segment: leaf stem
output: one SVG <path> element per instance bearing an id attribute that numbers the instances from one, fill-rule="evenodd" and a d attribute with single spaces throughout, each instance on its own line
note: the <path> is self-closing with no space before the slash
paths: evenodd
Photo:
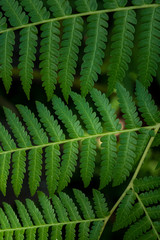
<path id="1" fill-rule="evenodd" d="M 30 26 L 34 26 L 50 22 L 59 21 L 66 19 L 74 18 L 77 17 L 81 17 L 91 15 L 107 13 L 122 11 L 134 10 L 138 9 L 147 8 L 155 8 L 160 7 L 160 4 L 144 4 L 146 5 L 136 6 L 131 6 L 118 8 L 112 9 L 107 9 L 92 11 L 81 13 L 74 14 L 56 18 L 52 18 L 37 22 L 33 23 L 29 23 L 24 25 L 22 25 L 15 27 L 8 28 L 0 31 L 0 34 L 5 32 L 18 30 L 19 29 L 25 28 Z"/>
<path id="2" fill-rule="evenodd" d="M 100 238 L 107 223 L 114 212 L 122 200 L 125 196 L 128 191 L 128 190 L 132 188 L 133 190 L 133 183 L 137 176 L 140 170 L 142 165 L 149 150 L 156 135 L 160 127 L 160 124 L 157 124 L 157 126 L 154 131 L 155 131 L 155 136 L 151 137 L 149 141 L 141 158 L 135 172 L 134 173 L 128 185 L 125 190 L 122 194 L 118 200 L 112 208 L 109 215 L 105 218 L 104 224 L 101 230 L 101 232 L 98 239 L 100 239 Z"/>

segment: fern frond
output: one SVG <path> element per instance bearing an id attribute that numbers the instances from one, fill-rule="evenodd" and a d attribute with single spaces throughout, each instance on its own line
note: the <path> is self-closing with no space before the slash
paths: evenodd
<path id="1" fill-rule="evenodd" d="M 156 76 L 156 71 L 157 73 L 158 66 L 160 59 L 159 55 L 160 41 L 160 8 L 149 8 L 151 9 L 146 9 L 140 10 L 140 19 L 138 24 L 140 25 L 138 39 L 138 53 L 137 58 L 138 78 L 147 88 L 153 80 L 153 76 Z"/>
<path id="2" fill-rule="evenodd" d="M 157 187 L 156 180 L 159 181 L 159 177 L 155 178 L 151 177 L 147 177 L 142 179 L 135 179 L 132 189 L 129 190 L 119 206 L 117 213 L 116 221 L 114 225 L 114 229 L 115 231 L 128 226 L 128 230 L 125 232 L 124 239 L 159 239 L 159 231 L 158 227 L 159 223 L 159 203 L 160 199 L 159 198 L 160 194 L 159 193 L 159 189 L 155 189 Z M 137 182 L 139 184 L 139 188 L 135 186 Z M 153 191 L 148 189 L 153 188 Z M 146 187 L 144 186 L 146 182 Z M 150 182 L 151 180 L 151 184 L 149 184 Z"/>
<path id="3" fill-rule="evenodd" d="M 85 219 L 94 219 L 95 217 L 95 215 L 91 206 L 91 204 L 88 198 L 89 197 L 84 196 L 86 195 L 79 190 L 75 189 L 73 191 L 76 199 L 79 205 Z"/>
<path id="4" fill-rule="evenodd" d="M 122 133 L 120 136 L 120 144 L 118 152 L 117 159 L 114 170 L 113 177 L 113 186 L 117 186 L 121 184 L 122 182 L 126 180 L 126 179 L 129 175 L 132 168 L 133 167 L 136 155 L 135 153 L 137 141 L 137 136 L 136 132 L 132 132 L 128 133 Z"/>
<path id="5" fill-rule="evenodd" d="M 108 19 L 108 15 L 106 14 L 100 14 L 96 15 L 92 15 L 87 18 L 88 23 L 87 28 L 88 26 L 86 45 L 84 52 L 83 63 L 82 63 L 80 75 L 81 75 L 80 79 L 81 83 L 81 92 L 83 96 L 86 96 L 89 91 L 93 88 L 94 84 L 98 79 L 98 74 L 102 73 L 101 72 L 101 67 L 103 63 L 102 59 L 104 58 L 104 52 L 106 47 L 107 37 L 107 32 L 108 22 L 107 24 Z"/>
<path id="6" fill-rule="evenodd" d="M 105 96 L 101 94 L 96 90 L 92 91 L 91 95 L 95 102 L 90 104 L 80 95 L 71 93 L 72 98 L 77 108 L 71 110 L 61 99 L 56 96 L 52 98 L 53 108 L 51 113 L 43 104 L 36 102 L 39 119 L 26 107 L 21 105 L 17 106 L 22 120 L 20 121 L 17 116 L 8 109 L 4 109 L 9 128 L 8 132 L 0 123 L 0 167 L 0 176 L 2 180 L 0 183 L 0 189 L 5 196 L 11 161 L 12 163 L 11 176 L 11 180 L 15 194 L 19 196 L 26 170 L 26 159 L 30 160 L 28 161 L 29 190 L 33 196 L 40 184 L 42 172 L 42 159 L 44 159 L 45 167 L 45 172 L 49 194 L 52 196 L 56 190 L 60 191 L 68 185 L 75 171 L 79 155 L 80 157 L 80 174 L 85 187 L 90 184 L 95 168 L 95 159 L 98 149 L 100 158 L 99 160 L 100 190 L 107 185 L 113 180 L 113 185 L 116 186 L 125 181 L 130 174 L 133 168 L 140 160 L 151 138 L 152 142 L 154 130 L 158 128 L 159 124 L 149 126 L 141 127 L 140 123 L 134 103 L 128 93 L 122 87 L 122 92 L 125 97 L 120 97 L 120 107 L 125 114 L 128 122 L 125 130 L 120 130 L 119 119 L 116 119 L 115 110 L 112 110 L 111 105 Z M 117 141 L 116 134 L 120 134 L 120 142 Z M 80 114 L 82 121 L 77 120 Z M 143 106 L 146 99 L 142 99 Z M 102 142 L 99 142 L 103 144 L 97 144 L 97 140 Z M 103 119 L 98 119 L 100 114 Z M 59 118 L 58 122 L 55 115 Z M 96 95 L 98 100 L 96 103 Z M 55 112 L 53 117 L 52 112 Z M 97 106 L 97 113 L 95 108 Z"/>
<path id="7" fill-rule="evenodd" d="M 109 67 L 109 71 L 108 76 L 109 74 L 108 83 L 108 94 L 109 96 L 112 92 L 115 86 L 116 82 L 120 81 L 121 83 L 124 78 L 126 73 L 128 69 L 128 64 L 130 63 L 131 59 L 133 45 L 134 35 L 135 30 L 134 26 L 136 23 L 136 15 L 134 11 L 135 10 L 127 10 L 129 11 L 124 11 L 116 12 L 114 15 L 115 21 L 113 31 L 112 42 L 111 49 L 112 47 L 111 54 L 111 59 Z"/>
<path id="8" fill-rule="evenodd" d="M 15 43 L 15 35 L 13 31 L 9 31 L 2 34 L 0 34 L 0 77 L 1 77 L 5 88 L 7 93 L 9 92 L 11 86 L 12 78 L 12 62 L 13 50 L 13 46 Z"/>
<path id="9" fill-rule="evenodd" d="M 59 119 L 63 122 L 66 127 L 70 137 L 73 138 L 74 138 L 85 135 L 84 134 L 83 129 L 81 128 L 79 120 L 78 121 L 76 115 L 73 115 L 71 110 L 69 110 L 67 106 L 61 101 L 61 99 L 55 96 L 52 99 L 53 108 L 54 108 L 56 112 L 55 112 L 58 116 Z"/>
<path id="10" fill-rule="evenodd" d="M 59 73 L 58 73 L 60 85 L 62 89 L 63 95 L 66 101 L 68 101 L 69 93 L 70 95 L 72 85 L 74 80 L 75 70 L 77 63 L 79 50 L 79 46 L 81 45 L 82 34 L 83 28 L 83 19 L 80 17 L 74 17 L 76 18 L 68 19 L 64 20 L 62 24 L 63 26 L 63 32 L 60 51 L 58 52 L 60 53 L 59 58 L 59 66 L 58 64 Z M 71 14 L 71 8 L 68 1 L 62 1 L 64 0 L 60 1 L 56 1 L 53 3 L 50 2 L 52 1 L 48 1 L 49 4 L 52 5 L 51 10 L 52 12 L 53 10 L 53 15 L 56 17 L 60 17 L 66 15 Z"/>
<path id="11" fill-rule="evenodd" d="M 57 76 L 59 51 L 59 45 L 60 39 L 59 34 L 60 36 L 60 32 L 59 30 L 60 26 L 59 22 L 51 22 L 49 23 L 43 24 L 41 27 L 42 34 L 41 35 L 42 41 L 41 39 L 40 58 L 39 56 L 40 61 L 41 61 L 39 66 L 41 69 L 41 73 L 43 84 L 43 86 L 47 95 L 48 100 L 52 99 L 53 92 L 55 89 L 55 85 L 57 82 Z"/>
<path id="12" fill-rule="evenodd" d="M 137 193 L 139 193 L 141 191 L 147 191 L 155 188 L 160 186 L 160 177 L 156 176 L 158 177 L 154 176 L 154 177 L 152 176 L 148 176 L 150 177 L 138 178 L 140 179 L 135 179 L 134 184 L 134 188 Z"/>
<path id="13" fill-rule="evenodd" d="M 145 88 L 141 83 L 137 81 L 136 90 L 137 99 L 138 103 L 139 111 L 141 112 L 144 119 L 147 124 L 151 125 L 159 122 L 160 116 L 160 112 L 158 110 L 157 106 L 156 106 L 154 101 L 151 96 Z"/>
<path id="14" fill-rule="evenodd" d="M 96 215 L 99 217 L 103 218 L 103 217 L 107 216 L 108 212 L 107 202 L 106 204 L 104 197 L 104 196 L 100 191 L 93 189 L 93 198 L 95 206 Z"/>
<path id="15" fill-rule="evenodd" d="M 28 155 L 29 163 L 29 168 L 28 166 L 29 174 L 29 179 L 28 184 L 29 182 L 30 191 L 32 196 L 34 195 L 39 185 L 40 181 L 40 177 L 42 173 L 42 148 L 38 148 L 36 149 L 32 149 L 30 150 Z"/>
<path id="16" fill-rule="evenodd" d="M 126 126 L 126 128 L 132 128 L 141 127 L 142 123 L 139 118 L 136 109 L 135 104 L 132 99 L 132 98 L 126 90 L 121 84 L 117 84 L 117 93 L 119 100 L 121 109 L 124 114 L 123 116 L 125 120 Z"/>
<path id="17" fill-rule="evenodd" d="M 37 144 L 43 144 L 48 142 L 48 138 L 46 134 L 43 129 L 42 129 L 40 124 L 34 114 L 25 106 L 25 107 L 21 105 L 17 105 L 17 109 L 18 109 L 20 113 L 23 118 L 24 122 L 25 122 L 30 133 L 33 138 L 34 143 Z"/>
<path id="18" fill-rule="evenodd" d="M 16 200 L 17 211 L 14 207 L 14 211 L 9 204 L 5 203 L 3 205 L 4 211 L 1 207 L 0 212 L 0 222 L 1 226 L 0 233 L 6 237 L 3 239 L 12 239 L 13 235 L 17 239 L 24 239 L 24 235 L 28 239 L 35 239 L 36 235 L 40 239 L 46 239 L 58 237 L 58 239 L 62 239 L 62 226 L 63 228 L 63 233 L 65 233 L 65 239 L 86 239 L 87 234 L 90 239 L 95 239 L 92 237 L 97 236 L 96 240 L 99 235 L 104 223 L 105 216 L 101 217 L 95 215 L 90 202 L 86 196 L 79 190 L 75 189 L 74 192 L 77 202 L 65 193 L 60 193 L 60 198 L 55 195 L 52 198 L 52 203 L 43 192 L 38 192 L 38 196 L 39 204 L 35 204 L 32 200 L 26 198 L 26 204 L 21 203 L 19 200 Z M 100 192 L 96 192 L 96 202 L 95 200 L 96 209 L 101 208 L 100 213 L 101 211 L 105 212 L 100 204 L 101 202 L 105 206 L 104 204 L 105 200 Z M 77 203 L 78 202 L 83 210 L 85 203 L 89 209 L 87 214 L 82 214 L 78 207 Z M 74 229 L 78 227 L 79 229 L 79 233 Z"/>
<path id="19" fill-rule="evenodd" d="M 4 108 L 4 112 L 6 117 L 7 122 L 12 130 L 15 137 L 17 141 L 18 145 L 18 146 L 23 148 L 24 147 L 30 146 L 32 145 L 30 139 L 30 138 L 21 122 L 19 120 L 13 112 L 12 114 L 12 111 L 7 108 Z"/>
<path id="20" fill-rule="evenodd" d="M 70 178 L 71 178 L 74 171 L 75 171 L 75 167 L 77 162 L 78 146 L 77 142 L 69 142 L 65 144 L 64 145 L 64 153 L 62 157 L 62 164 L 60 168 L 60 174 L 59 179 L 58 190 L 59 192 L 63 190 L 68 184 L 70 182 Z"/>
<path id="21" fill-rule="evenodd" d="M 27 23 L 28 23 L 28 16 L 24 13 L 26 12 L 22 11 L 22 7 L 19 5 L 18 1 L 14 0 L 1 0 L 0 3 L 0 5 L 5 13 L 5 14 L 9 19 L 10 24 L 15 27 L 16 26 L 23 25 Z"/>
<path id="22" fill-rule="evenodd" d="M 112 9 L 116 8 L 123 7 L 126 5 L 127 1 L 128 0 L 113 0 L 107 1 L 109 0 L 103 0 L 104 4 L 104 7 L 107 9 Z"/>
<path id="23" fill-rule="evenodd" d="M 22 203 L 18 200 L 15 201 L 16 204 L 18 213 L 20 218 L 23 223 L 23 226 L 28 227 L 28 226 L 32 226 L 33 224 L 33 223 L 30 216 L 27 211 L 27 210 L 24 205 L 23 203 Z M 26 232 L 26 238 L 30 240 L 33 239 L 35 239 L 36 229 L 27 229 Z"/>
<path id="24" fill-rule="evenodd" d="M 91 96 L 97 107 L 97 109 L 102 117 L 103 121 L 104 121 L 104 125 L 107 131 L 114 131 L 122 129 L 118 119 L 116 119 L 116 117 L 115 110 L 114 110 L 109 102 L 108 98 L 106 96 L 96 89 L 93 89 L 91 92 Z"/>
<path id="25" fill-rule="evenodd" d="M 79 49 L 79 47 L 81 44 L 83 26 L 83 22 L 82 18 L 78 17 L 76 18 L 70 19 L 63 21 L 63 33 L 61 45 L 59 61 L 59 72 L 58 77 L 59 75 L 59 80 L 65 100 L 68 101 L 68 98 L 71 91 L 71 87 L 73 84 L 75 72 L 75 69 L 77 64 Z"/>
<path id="26" fill-rule="evenodd" d="M 66 15 L 70 15 L 72 10 L 68 0 L 59 0 L 51 1 L 53 0 L 48 0 L 47 2 L 50 7 L 50 11 L 53 13 L 54 17 L 64 16 Z"/>
<path id="27" fill-rule="evenodd" d="M 37 36 L 38 32 L 36 27 L 35 26 L 31 26 L 21 30 L 20 35 L 21 35 L 20 40 L 20 55 L 18 68 L 20 71 L 20 73 L 19 73 L 22 84 L 24 91 L 26 93 L 28 100 L 29 98 L 31 85 L 33 77 L 33 69 L 34 65 L 35 57 L 37 42 Z"/>
<path id="28" fill-rule="evenodd" d="M 89 134 L 95 134 L 102 133 L 102 127 L 100 121 L 99 123 L 99 119 L 96 115 L 92 108 L 90 107 L 89 106 L 88 102 L 86 101 L 84 97 L 82 97 L 79 95 L 75 93 L 72 93 L 71 96 L 76 106 L 76 108 L 78 111 L 84 123 L 85 124 Z"/>
<path id="29" fill-rule="evenodd" d="M 116 136 L 112 135 L 110 136 L 106 136 L 101 138 L 102 144 L 101 146 L 102 148 L 101 152 L 102 158 L 101 166 L 100 171 L 100 184 L 99 188 L 101 189 L 105 187 L 111 181 L 113 177 L 113 173 L 116 162 L 117 154 L 117 150 L 116 145 L 117 141 Z"/>
<path id="30" fill-rule="evenodd" d="M 94 171 L 95 167 L 96 148 L 96 139 L 92 139 L 94 138 L 90 139 L 86 139 L 82 142 L 80 158 L 80 159 L 81 177 L 83 181 L 85 187 L 87 187 L 90 183 L 91 179 L 93 176 Z"/>
<path id="31" fill-rule="evenodd" d="M 45 9 L 47 8 L 43 7 L 43 2 L 40 0 L 22 0 L 21 3 L 21 4 L 29 14 L 30 18 L 31 16 L 31 21 L 34 22 L 43 21 L 41 20 L 48 19 L 50 15 L 50 13 Z"/>
<path id="32" fill-rule="evenodd" d="M 44 125 L 46 130 L 50 137 L 51 141 L 55 142 L 64 140 L 65 138 L 65 136 L 61 128 L 58 124 L 58 121 L 54 119 L 53 115 L 51 115 L 50 111 L 41 103 L 37 101 L 36 104 L 36 105 L 40 119 L 40 120 L 43 124 Z"/>

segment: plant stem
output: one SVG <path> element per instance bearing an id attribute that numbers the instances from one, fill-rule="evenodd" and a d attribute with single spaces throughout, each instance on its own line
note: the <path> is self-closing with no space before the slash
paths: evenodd
<path id="1" fill-rule="evenodd" d="M 133 183 L 137 176 L 145 159 L 148 152 L 157 133 L 160 127 L 160 124 L 157 124 L 157 126 L 154 131 L 155 132 L 155 136 L 150 138 L 150 139 L 141 158 L 135 172 L 134 173 L 128 185 L 125 190 L 122 194 L 118 200 L 112 208 L 109 215 L 105 218 L 104 224 L 101 230 L 101 232 L 98 239 L 100 239 L 101 236 L 107 223 L 114 212 L 122 200 L 125 196 L 128 191 L 128 190 L 132 188 L 133 190 Z"/>
<path id="2" fill-rule="evenodd" d="M 15 27 L 8 28 L 0 31 L 0 34 L 5 32 L 18 30 L 19 29 L 25 28 L 30 26 L 34 26 L 50 22 L 59 21 L 66 19 L 74 18 L 77 17 L 81 17 L 91 15 L 107 13 L 122 11 L 134 10 L 138 9 L 149 8 L 155 8 L 160 7 L 160 4 L 144 4 L 146 5 L 137 6 L 133 6 L 123 7 L 112 9 L 106 9 L 93 11 L 81 13 L 74 14 L 56 18 L 52 18 L 37 22 L 33 23 L 29 23 L 24 25 L 22 25 Z"/>

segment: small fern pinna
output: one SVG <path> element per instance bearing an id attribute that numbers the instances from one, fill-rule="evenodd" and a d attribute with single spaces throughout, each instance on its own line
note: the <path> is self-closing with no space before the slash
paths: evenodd
<path id="1" fill-rule="evenodd" d="M 106 239 L 105 233 L 110 227 L 112 222 L 112 233 L 107 234 L 107 240 L 120 233 L 125 240 L 144 239 L 160 239 L 160 177 L 155 174 L 151 176 L 141 176 L 142 168 L 149 156 L 151 146 L 157 149 L 160 144 L 160 112 L 147 88 L 158 76 L 160 57 L 160 0 L 105 0 L 101 1 L 91 0 L 18 0 L 0 0 L 0 78 L 7 94 L 14 85 L 14 76 L 18 77 L 28 100 L 26 105 L 16 104 L 16 108 L 3 107 L 5 119 L 0 119 L 0 191 L 4 199 L 12 193 L 16 196 L 15 204 L 0 203 L 0 240 L 22 239 L 31 240 L 35 239 L 72 240 L 93 240 Z M 32 83 L 38 71 L 48 102 L 35 101 L 30 109 L 28 106 L 32 99 Z M 103 81 L 102 72 L 105 79 L 105 86 L 106 92 L 98 90 L 94 85 Z M 23 188 L 29 188 L 30 199 L 21 199 Z M 119 111 L 115 108 L 110 94 L 114 95 Z M 75 188 L 72 185 L 74 178 L 78 178 L 78 183 Z M 42 181 L 45 182 L 45 193 L 42 192 Z M 131 83 L 130 78 L 131 72 L 135 81 Z M 113 192 L 117 194 L 113 201 L 111 196 Z M 135 95 L 130 89 L 135 85 Z M 60 84 L 61 94 L 56 86 Z M 81 91 L 73 91 L 75 86 Z M 25 186 L 26 178 L 28 186 Z"/>

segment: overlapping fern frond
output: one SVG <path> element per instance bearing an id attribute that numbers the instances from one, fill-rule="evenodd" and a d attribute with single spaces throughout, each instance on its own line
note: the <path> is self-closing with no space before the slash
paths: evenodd
<path id="1" fill-rule="evenodd" d="M 67 186 L 71 179 L 75 171 L 77 165 L 78 155 L 80 152 L 80 174 L 85 187 L 89 185 L 94 174 L 98 142 L 98 137 L 102 143 L 99 147 L 101 152 L 100 180 L 99 187 L 101 189 L 111 182 L 116 186 L 124 182 L 130 174 L 133 168 L 141 158 L 150 139 L 154 134 L 153 130 L 158 131 L 160 124 L 159 112 L 149 93 L 145 89 L 141 83 L 137 82 L 137 86 L 136 91 L 139 109 L 143 118 L 147 125 L 142 126 L 135 104 L 132 98 L 122 85 L 117 85 L 118 98 L 125 123 L 125 129 L 121 129 L 121 124 L 116 116 L 115 112 L 106 96 L 96 89 L 92 90 L 90 95 L 93 100 L 92 105 L 83 97 L 76 93 L 71 92 L 71 97 L 75 106 L 74 113 L 61 99 L 56 96 L 52 98 L 53 115 L 46 106 L 39 102 L 36 102 L 38 117 L 25 106 L 21 105 L 16 105 L 22 120 L 21 120 L 10 110 L 4 107 L 4 111 L 8 125 L 6 128 L 0 123 L 0 141 L 1 145 L 0 158 L 0 190 L 5 196 L 7 183 L 9 175 L 11 160 L 13 164 L 12 167 L 11 181 L 14 191 L 17 196 L 20 194 L 26 170 L 26 160 L 28 163 L 28 179 L 31 195 L 34 195 L 40 183 L 42 171 L 42 163 L 45 159 L 45 173 L 49 193 L 51 197 L 56 190 L 59 192 Z M 115 134 L 121 134 L 118 142 Z"/>
<path id="2" fill-rule="evenodd" d="M 160 235 L 160 204 L 159 206 L 160 200 L 160 177 L 155 177 L 149 176 L 151 177 L 146 177 L 142 179 L 135 179 L 133 186 L 133 188 L 128 191 L 126 195 L 123 199 L 118 208 L 117 213 L 116 220 L 114 224 L 113 230 L 116 231 L 123 228 L 128 228 L 125 233 L 124 238 L 125 240 L 132 239 L 159 239 Z"/>
<path id="3" fill-rule="evenodd" d="M 12 208 L 9 204 L 3 202 L 3 208 L 0 208 L 0 235 L 4 240 L 11 239 L 30 239 L 37 239 L 36 236 L 40 239 L 46 240 L 50 238 L 56 240 L 64 239 L 68 240 L 75 239 L 86 239 L 86 233 L 90 239 L 97 239 L 99 235 L 104 222 L 105 217 L 109 214 L 107 204 L 105 201 L 103 194 L 96 190 L 93 190 L 93 194 L 94 208 L 86 195 L 77 189 L 73 189 L 74 195 L 76 200 L 67 195 L 66 193 L 62 192 L 58 196 L 54 195 L 50 201 L 45 194 L 41 192 L 38 193 L 39 205 L 40 206 L 36 206 L 34 202 L 28 198 L 24 204 L 18 200 L 15 201 L 16 205 L 16 210 Z"/>
<path id="4" fill-rule="evenodd" d="M 152 79 L 157 73 L 158 64 L 160 60 L 160 8 L 159 1 L 132 1 L 110 1 L 104 0 L 104 9 L 100 10 L 96 0 L 73 1 L 74 15 L 69 1 L 59 0 L 53 1 L 49 0 L 44 2 L 41 0 L 23 0 L 19 1 L 15 0 L 0 0 L 0 5 L 3 11 L 0 15 L 0 75 L 7 93 L 9 92 L 12 82 L 12 65 L 15 42 L 15 33 L 19 38 L 19 56 L 16 57 L 19 61 L 18 68 L 19 76 L 24 90 L 29 100 L 32 81 L 34 78 L 34 70 L 35 64 L 39 66 L 42 83 L 49 101 L 50 100 L 56 87 L 56 83 L 59 82 L 65 99 L 67 102 L 75 78 L 80 73 L 80 83 L 82 96 L 85 96 L 92 88 L 100 75 L 107 43 L 108 27 L 108 19 L 113 12 L 114 26 L 109 28 L 112 34 L 111 41 L 111 51 L 106 55 L 110 56 L 107 69 L 108 83 L 108 94 L 111 94 L 117 82 L 123 82 L 132 59 L 132 50 L 136 44 L 134 40 L 135 36 L 138 44 L 138 55 L 134 57 L 134 64 L 137 65 L 137 72 L 138 80 L 142 82 L 146 86 L 150 85 Z M 78 54 L 81 45 L 85 46 L 80 55 Z M 37 45 L 40 41 L 40 52 L 37 51 Z M 82 63 L 78 70 L 77 65 L 82 59 Z M 16 34 L 17 30 L 19 31 L 19 35 Z M 86 30 L 82 30 L 84 25 Z"/>

